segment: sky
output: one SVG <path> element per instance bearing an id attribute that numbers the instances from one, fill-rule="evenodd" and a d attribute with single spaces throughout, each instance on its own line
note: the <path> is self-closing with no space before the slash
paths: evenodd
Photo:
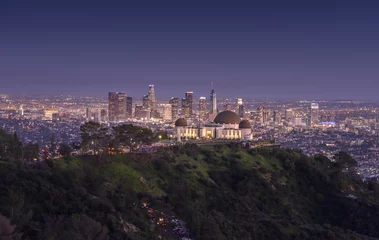
<path id="1" fill-rule="evenodd" d="M 107 1 L 67 0 L 63 1 L 41 0 L 0 0 L 0 93 L 30 95 L 35 94 L 90 95 L 107 96 L 108 91 L 121 91 L 138 98 L 147 93 L 149 84 L 154 84 L 158 99 L 167 99 L 171 96 L 184 97 L 184 91 L 193 91 L 196 98 L 202 96 L 210 97 L 210 82 L 214 82 L 215 89 L 219 97 L 242 97 L 246 99 L 284 99 L 337 100 L 341 99 L 378 100 L 379 77 L 379 2 L 371 0 L 358 1 L 320 0 L 316 1 L 294 0 L 237 1 L 190 0 L 163 0 Z"/>

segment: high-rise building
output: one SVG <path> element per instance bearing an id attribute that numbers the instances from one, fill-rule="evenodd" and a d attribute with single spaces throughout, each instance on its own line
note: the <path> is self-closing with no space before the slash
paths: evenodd
<path id="1" fill-rule="evenodd" d="M 186 118 L 190 118 L 190 112 L 189 105 L 186 98 L 182 98 L 181 102 L 182 110 L 182 116 L 184 116 Z"/>
<path id="2" fill-rule="evenodd" d="M 258 123 L 259 121 L 262 125 L 264 122 L 264 108 L 261 106 L 260 105 L 257 109 L 257 113 Z"/>
<path id="3" fill-rule="evenodd" d="M 146 120 L 150 119 L 151 115 L 151 111 L 142 106 L 135 106 L 135 118 L 139 119 L 143 119 Z"/>
<path id="4" fill-rule="evenodd" d="M 263 111 L 263 122 L 264 124 L 268 123 L 269 119 L 269 111 L 265 110 L 267 111 Z"/>
<path id="5" fill-rule="evenodd" d="M 170 101 L 168 102 L 171 104 L 172 108 L 172 119 L 174 120 L 178 119 L 179 102 L 178 98 L 174 97 L 171 97 Z"/>
<path id="6" fill-rule="evenodd" d="M 288 122 L 292 121 L 295 117 L 295 115 L 293 109 L 286 109 L 285 112 L 285 120 Z"/>
<path id="7" fill-rule="evenodd" d="M 109 108 L 108 112 L 109 116 L 109 121 L 117 121 L 125 119 L 126 111 L 126 94 L 121 92 L 109 92 Z"/>
<path id="8" fill-rule="evenodd" d="M 199 120 L 201 121 L 205 120 L 206 116 L 207 103 L 206 98 L 207 97 L 200 97 L 199 100 Z"/>
<path id="9" fill-rule="evenodd" d="M 275 110 L 274 113 L 274 117 L 273 115 L 274 120 L 273 118 L 275 124 L 279 125 L 281 122 L 281 117 L 282 119 L 281 114 L 278 110 Z"/>
<path id="10" fill-rule="evenodd" d="M 246 115 L 245 114 L 243 103 L 243 99 L 241 98 L 236 98 L 236 106 L 238 107 L 236 107 L 238 115 L 242 118 Z"/>
<path id="11" fill-rule="evenodd" d="M 88 122 L 91 118 L 91 110 L 88 108 L 86 108 L 86 112 L 85 117 L 86 115 L 86 119 Z"/>
<path id="12" fill-rule="evenodd" d="M 19 107 L 19 114 L 22 116 L 24 116 L 24 109 L 22 103 Z"/>
<path id="13" fill-rule="evenodd" d="M 127 97 L 126 100 L 126 116 L 127 118 L 131 118 L 133 113 L 133 101 L 132 97 Z"/>
<path id="14" fill-rule="evenodd" d="M 143 98 L 143 107 L 146 109 L 151 109 L 151 103 L 150 99 L 148 95 L 145 95 Z"/>
<path id="15" fill-rule="evenodd" d="M 165 121 L 172 121 L 172 105 L 170 104 L 158 104 L 158 110 L 160 118 L 161 118 Z"/>
<path id="16" fill-rule="evenodd" d="M 216 113 L 217 115 L 217 102 L 216 93 L 214 89 L 212 88 L 210 96 L 211 109 L 210 113 L 215 115 Z"/>
<path id="17" fill-rule="evenodd" d="M 193 111 L 193 92 L 186 92 L 185 94 L 185 98 L 189 109 L 188 111 L 189 113 L 189 117 L 192 117 Z"/>
<path id="18" fill-rule="evenodd" d="M 151 108 L 155 109 L 157 106 L 157 102 L 155 96 L 155 90 L 154 85 L 149 85 L 148 100 L 149 98 L 150 104 L 150 108 Z"/>
<path id="19" fill-rule="evenodd" d="M 224 105 L 224 111 L 232 111 L 232 104 L 228 103 Z"/>
<path id="20" fill-rule="evenodd" d="M 317 125 L 319 122 L 319 107 L 318 103 L 311 103 L 310 112 L 310 122 L 312 126 L 315 125 Z"/>
<path id="21" fill-rule="evenodd" d="M 107 119 L 107 117 L 108 113 L 106 109 L 102 109 L 100 112 L 101 121 L 106 121 Z"/>

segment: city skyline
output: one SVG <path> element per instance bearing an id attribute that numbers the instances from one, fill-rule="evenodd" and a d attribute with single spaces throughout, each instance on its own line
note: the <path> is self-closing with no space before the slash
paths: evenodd
<path id="1" fill-rule="evenodd" d="M 132 92 L 135 97 L 145 94 L 145 85 L 156 84 L 160 96 L 180 96 L 182 91 L 193 91 L 200 96 L 209 95 L 209 82 L 215 82 L 215 88 L 219 96 L 230 97 L 237 95 L 245 99 L 295 99 L 334 100 L 344 99 L 361 100 L 378 100 L 376 92 L 378 71 L 377 42 L 379 35 L 372 30 L 379 22 L 379 17 L 376 13 L 379 4 L 373 2 L 362 4 L 345 1 L 321 1 L 315 2 L 293 1 L 274 1 L 270 3 L 241 3 L 233 5 L 222 1 L 216 3 L 176 2 L 142 4 L 138 3 L 115 2 L 111 4 L 100 1 L 75 1 L 56 2 L 40 1 L 15 3 L 6 1 L 0 3 L 0 27 L 3 37 L 0 41 L 1 57 L 0 55 L 2 92 L 10 94 L 60 94 L 105 96 L 106 92 L 115 91 Z"/>

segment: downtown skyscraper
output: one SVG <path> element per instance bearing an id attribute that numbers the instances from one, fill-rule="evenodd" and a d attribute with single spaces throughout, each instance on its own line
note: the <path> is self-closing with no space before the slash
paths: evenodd
<path id="1" fill-rule="evenodd" d="M 185 118 L 190 118 L 192 117 L 193 109 L 193 92 L 186 92 L 185 94 L 185 98 L 182 99 L 182 116 L 183 114 Z"/>
<path id="2" fill-rule="evenodd" d="M 127 103 L 126 94 L 121 92 L 109 92 L 108 101 L 108 107 L 109 121 L 117 121 L 124 120 L 126 117 L 126 113 Z"/>
<path id="3" fill-rule="evenodd" d="M 210 96 L 211 109 L 210 113 L 215 115 L 216 113 L 217 115 L 217 102 L 216 93 L 214 89 L 213 88 L 212 86 L 212 88 Z M 213 86 L 213 84 L 211 85 Z"/>
<path id="4" fill-rule="evenodd" d="M 311 126 L 317 125 L 319 122 L 319 105 L 320 104 L 312 102 L 314 103 L 311 103 L 310 110 L 310 122 Z"/>
<path id="5" fill-rule="evenodd" d="M 207 108 L 207 102 L 206 97 L 200 97 L 199 100 L 199 120 L 202 121 L 206 119 L 206 115 L 208 113 L 206 112 Z"/>
<path id="6" fill-rule="evenodd" d="M 171 104 L 172 108 L 172 119 L 174 120 L 178 119 L 179 102 L 179 99 L 175 97 L 171 97 L 169 103 Z"/>

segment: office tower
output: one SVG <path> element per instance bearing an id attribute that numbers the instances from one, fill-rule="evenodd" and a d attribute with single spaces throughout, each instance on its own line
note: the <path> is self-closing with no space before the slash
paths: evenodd
<path id="1" fill-rule="evenodd" d="M 294 125 L 296 126 L 300 126 L 302 123 L 302 119 L 300 118 L 294 118 Z"/>
<path id="2" fill-rule="evenodd" d="M 206 97 L 200 97 L 199 100 L 199 120 L 201 121 L 205 120 L 206 116 L 206 112 L 207 106 Z"/>
<path id="3" fill-rule="evenodd" d="M 151 102 L 148 95 L 145 95 L 143 98 L 143 107 L 146 109 L 151 109 Z"/>
<path id="4" fill-rule="evenodd" d="M 136 106 L 135 109 L 135 118 L 143 120 L 149 120 L 151 115 L 151 111 L 148 109 L 147 109 L 143 106 Z"/>
<path id="5" fill-rule="evenodd" d="M 185 94 L 185 98 L 187 103 L 188 109 L 188 113 L 189 117 L 192 117 L 193 111 L 193 92 L 186 92 Z"/>
<path id="6" fill-rule="evenodd" d="M 242 105 L 243 105 L 243 99 L 241 98 L 236 98 L 236 104 L 237 106 Z"/>
<path id="7" fill-rule="evenodd" d="M 94 121 L 95 122 L 100 122 L 99 114 L 98 111 L 94 113 L 94 119 L 93 117 Z"/>
<path id="8" fill-rule="evenodd" d="M 310 114 L 310 124 L 313 126 L 318 124 L 319 122 L 319 107 L 318 103 L 311 103 Z"/>
<path id="9" fill-rule="evenodd" d="M 91 118 L 91 112 L 89 108 L 86 108 L 86 111 L 85 116 L 87 121 L 89 121 Z"/>
<path id="10" fill-rule="evenodd" d="M 184 116 L 186 118 L 190 118 L 190 112 L 189 105 L 186 98 L 182 98 L 181 102 L 182 110 L 182 116 Z"/>
<path id="11" fill-rule="evenodd" d="M 232 111 L 232 104 L 225 104 L 224 107 L 224 111 Z"/>
<path id="12" fill-rule="evenodd" d="M 170 104 L 158 104 L 158 110 L 160 118 L 161 118 L 165 121 L 172 121 L 172 105 Z"/>
<path id="13" fill-rule="evenodd" d="M 154 85 L 149 85 L 148 100 L 149 98 L 150 104 L 150 108 L 151 108 L 155 109 L 157 106 L 157 102 L 155 96 L 155 92 Z"/>
<path id="14" fill-rule="evenodd" d="M 178 119 L 179 102 L 178 98 L 174 97 L 171 97 L 170 101 L 168 102 L 171 104 L 172 108 L 172 119 L 174 120 Z"/>
<path id="15" fill-rule="evenodd" d="M 109 121 L 116 121 L 123 120 L 125 119 L 126 109 L 126 94 L 121 92 L 109 92 L 109 108 L 108 112 L 109 116 Z"/>
<path id="16" fill-rule="evenodd" d="M 244 105 L 239 105 L 238 108 L 238 115 L 242 118 L 246 117 L 245 116 L 245 114 Z"/>
<path id="17" fill-rule="evenodd" d="M 107 119 L 107 117 L 108 113 L 106 109 L 102 109 L 100 112 L 100 115 L 101 121 L 106 121 Z"/>
<path id="18" fill-rule="evenodd" d="M 257 108 L 257 114 L 258 122 L 263 123 L 264 123 L 264 118 L 263 120 L 264 116 L 264 108 L 261 106 Z"/>
<path id="19" fill-rule="evenodd" d="M 241 98 L 236 98 L 236 108 L 238 115 L 242 118 L 244 117 L 245 113 L 243 103 L 243 99 Z"/>
<path id="20" fill-rule="evenodd" d="M 22 103 L 19 107 L 19 114 L 22 116 L 24 116 L 24 109 Z"/>
<path id="21" fill-rule="evenodd" d="M 285 120 L 288 122 L 292 121 L 294 118 L 295 117 L 293 109 L 286 109 L 285 112 Z"/>
<path id="22" fill-rule="evenodd" d="M 210 97 L 211 109 L 210 113 L 215 115 L 216 113 L 217 115 L 217 102 L 216 93 L 213 88 L 211 91 Z M 213 87 L 213 82 L 212 85 Z"/>
<path id="23" fill-rule="evenodd" d="M 275 110 L 274 113 L 274 123 L 278 125 L 281 123 L 281 115 L 279 111 L 277 110 Z"/>
<path id="24" fill-rule="evenodd" d="M 269 112 L 267 111 L 263 111 L 263 122 L 264 124 L 268 123 L 269 119 Z"/>
<path id="25" fill-rule="evenodd" d="M 132 97 L 127 97 L 126 100 L 126 116 L 127 118 L 131 118 L 133 113 L 133 101 Z"/>

